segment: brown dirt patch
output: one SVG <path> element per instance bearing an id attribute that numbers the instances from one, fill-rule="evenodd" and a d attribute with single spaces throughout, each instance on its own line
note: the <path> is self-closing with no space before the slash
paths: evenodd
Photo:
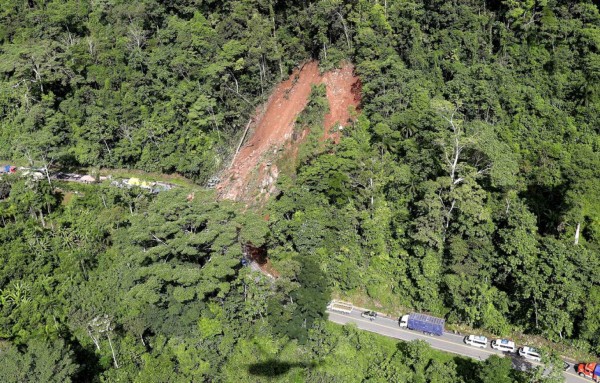
<path id="1" fill-rule="evenodd" d="M 224 174 L 217 188 L 222 199 L 240 200 L 248 195 L 248 186 L 251 182 L 250 177 L 259 164 L 264 164 L 263 169 L 258 169 L 262 175 L 258 177 L 259 185 L 263 184 L 262 179 L 269 183 L 268 176 L 265 180 L 265 167 L 269 163 L 265 156 L 268 152 L 275 154 L 281 145 L 291 138 L 296 117 L 306 106 L 311 89 L 311 85 L 318 83 L 320 79 L 317 62 L 309 62 L 300 69 L 293 72 L 289 79 L 277 86 L 264 108 L 257 110 L 258 117 L 254 121 L 253 133 L 237 155 L 233 164 Z"/>
<path id="2" fill-rule="evenodd" d="M 282 156 L 289 156 L 296 152 L 291 142 L 300 140 L 305 134 L 293 137 L 294 124 L 299 113 L 306 107 L 312 86 L 323 82 L 326 86 L 330 112 L 325 116 L 324 139 L 332 139 L 337 142 L 340 136 L 339 125 L 345 126 L 352 117 L 350 110 L 358 108 L 360 101 L 360 81 L 353 73 L 354 69 L 351 64 L 345 64 L 342 68 L 320 75 L 317 61 L 310 61 L 294 71 L 289 78 L 277 86 L 266 104 L 258 108 L 246 143 L 242 146 L 231 167 L 223 172 L 220 183 L 216 187 L 220 198 L 233 200 L 244 201 L 250 204 L 266 198 L 275 191 L 275 181 L 280 173 L 273 161 Z"/>
<path id="3" fill-rule="evenodd" d="M 355 118 L 361 99 L 361 80 L 354 75 L 354 69 L 352 65 L 347 64 L 341 68 L 325 73 L 321 81 L 326 85 L 326 90 L 330 111 L 325 117 L 324 123 L 325 127 L 324 139 L 332 139 L 337 143 L 340 138 L 340 126 L 344 127 Z"/>

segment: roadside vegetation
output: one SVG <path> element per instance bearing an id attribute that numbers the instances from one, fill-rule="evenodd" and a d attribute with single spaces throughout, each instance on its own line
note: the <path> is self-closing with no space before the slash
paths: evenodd
<path id="1" fill-rule="evenodd" d="M 584 355 L 600 355 L 600 163 L 600 12 L 592 1 L 389 0 L 380 2 L 328 0 L 290 2 L 264 0 L 204 1 L 7 1 L 0 6 L 0 157 L 46 168 L 118 168 L 133 176 L 137 171 L 179 174 L 202 185 L 226 165 L 249 118 L 274 85 L 305 60 L 318 59 L 323 70 L 351 60 L 362 82 L 362 102 L 357 119 L 342 130 L 339 144 L 321 139 L 327 105 L 324 86 L 314 86 L 309 104 L 297 120 L 296 132 L 309 130 L 295 160 L 287 159 L 276 194 L 260 212 L 231 201 L 217 201 L 215 193 L 181 180 L 177 188 L 154 195 L 140 188 L 119 188 L 104 184 L 82 185 L 12 174 L 0 176 L 0 381 L 258 382 L 265 381 L 509 383 L 562 381 L 560 376 L 513 372 L 506 357 L 473 362 L 435 351 L 421 342 L 401 343 L 326 322 L 325 305 L 333 295 L 361 297 L 372 308 L 409 308 L 445 317 L 447 322 L 502 336 L 517 332 L 568 345 Z M 248 244 L 265 249 L 281 276 L 275 281 L 244 266 L 242 248 Z M 548 355 L 545 365 L 558 365 L 556 355 Z"/>

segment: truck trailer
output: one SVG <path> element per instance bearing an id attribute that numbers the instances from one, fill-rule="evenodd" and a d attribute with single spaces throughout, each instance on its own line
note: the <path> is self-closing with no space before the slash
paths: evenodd
<path id="1" fill-rule="evenodd" d="M 443 335 L 445 321 L 443 318 L 439 318 L 423 314 L 416 313 L 413 313 L 402 316 L 399 321 L 399 326 L 402 328 L 406 328 L 417 331 L 421 331 L 427 334 L 433 334 L 439 336 Z"/>
<path id="2" fill-rule="evenodd" d="M 348 314 L 352 313 L 354 306 L 350 303 L 341 301 L 333 300 L 327 305 L 327 309 L 331 311 L 338 312 L 346 314 Z"/>

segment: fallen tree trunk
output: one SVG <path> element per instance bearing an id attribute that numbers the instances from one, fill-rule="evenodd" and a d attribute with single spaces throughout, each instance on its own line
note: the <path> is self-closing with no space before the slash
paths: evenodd
<path id="1" fill-rule="evenodd" d="M 239 152 L 247 134 L 252 121 L 253 121 L 252 117 L 248 122 L 248 123 L 243 134 L 235 153 L 232 159 L 231 163 L 229 167 L 230 168 L 232 167 L 235 161 L 236 157 Z"/>

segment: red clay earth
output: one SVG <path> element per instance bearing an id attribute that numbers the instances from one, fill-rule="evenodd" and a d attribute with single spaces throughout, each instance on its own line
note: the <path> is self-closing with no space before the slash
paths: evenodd
<path id="1" fill-rule="evenodd" d="M 340 135 L 339 126 L 345 126 L 355 117 L 355 113 L 350 114 L 357 111 L 361 100 L 361 82 L 354 74 L 354 70 L 353 66 L 348 64 L 343 66 L 341 69 L 327 72 L 323 75 L 322 81 L 326 86 L 326 92 L 330 111 L 325 117 L 324 123 L 325 127 L 324 138 L 331 139 L 335 142 L 339 142 Z"/>
<path id="2" fill-rule="evenodd" d="M 340 126 L 345 126 L 352 118 L 350 109 L 356 110 L 360 103 L 360 80 L 353 73 L 354 67 L 349 63 L 338 69 L 320 75 L 317 61 L 311 61 L 294 71 L 290 77 L 277 86 L 264 107 L 259 107 L 254 119 L 250 137 L 240 150 L 230 168 L 225 171 L 217 188 L 220 198 L 248 202 L 259 195 L 268 195 L 272 193 L 279 172 L 274 163 L 280 150 L 289 150 L 291 145 L 285 145 L 292 141 L 294 124 L 298 115 L 307 105 L 312 85 L 325 83 L 330 112 L 325 116 L 324 139 L 331 139 L 338 143 L 340 135 Z"/>

